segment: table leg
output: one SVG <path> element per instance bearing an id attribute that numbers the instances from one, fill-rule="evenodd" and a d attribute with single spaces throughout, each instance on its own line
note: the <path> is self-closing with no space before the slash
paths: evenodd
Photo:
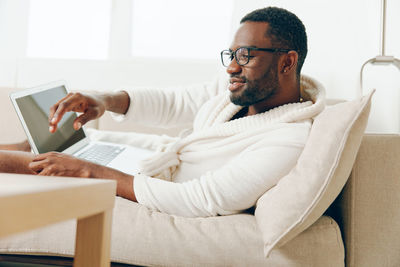
<path id="1" fill-rule="evenodd" d="M 112 214 L 112 210 L 107 210 L 105 212 L 88 217 L 78 219 L 76 237 L 75 252 L 74 267 L 101 267 L 110 266 L 110 252 L 111 234 Z"/>

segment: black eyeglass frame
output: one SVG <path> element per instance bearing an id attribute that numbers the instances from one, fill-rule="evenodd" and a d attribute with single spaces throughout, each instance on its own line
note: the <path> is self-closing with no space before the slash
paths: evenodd
<path id="1" fill-rule="evenodd" d="M 247 47 L 243 46 L 245 47 L 240 47 L 233 51 L 230 49 L 226 49 L 221 51 L 220 53 L 222 65 L 225 67 L 228 67 L 230 63 L 226 66 L 223 59 L 224 52 L 228 52 L 232 55 L 233 54 L 237 64 L 240 66 L 243 66 L 248 64 L 251 58 L 255 57 L 250 55 L 250 51 L 262 51 L 274 53 L 279 52 L 287 53 L 290 51 L 296 51 L 292 49 L 271 48 L 265 48 L 251 47 Z M 248 54 L 246 63 L 240 64 L 238 59 L 237 58 L 237 52 L 239 49 L 243 49 L 243 48 L 247 49 Z M 232 58 L 230 62 L 232 62 L 233 58 Z"/>

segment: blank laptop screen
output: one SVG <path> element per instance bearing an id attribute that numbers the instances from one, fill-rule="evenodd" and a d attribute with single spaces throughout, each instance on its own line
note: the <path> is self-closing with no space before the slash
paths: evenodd
<path id="1" fill-rule="evenodd" d="M 65 86 L 61 86 L 49 89 L 25 96 L 16 99 L 16 102 L 39 153 L 45 153 L 51 151 L 56 151 L 61 152 L 86 137 L 82 129 L 75 131 L 73 127 L 73 122 L 77 116 L 75 112 L 67 112 L 57 126 L 57 131 L 53 134 L 49 132 L 49 125 L 48 118 L 50 107 L 56 103 L 62 98 L 66 96 L 67 92 Z"/>

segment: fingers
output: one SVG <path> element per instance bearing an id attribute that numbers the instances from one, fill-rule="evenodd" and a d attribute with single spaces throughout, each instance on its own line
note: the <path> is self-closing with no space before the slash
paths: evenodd
<path id="1" fill-rule="evenodd" d="M 34 158 L 32 162 L 29 163 L 29 167 L 30 169 L 38 174 L 48 165 L 48 161 L 45 159 L 39 160 L 35 158 Z"/>
<path id="2" fill-rule="evenodd" d="M 34 157 L 32 161 L 34 162 L 38 161 L 41 161 L 47 158 L 53 154 L 55 154 L 58 152 L 49 152 L 47 153 L 39 154 L 35 156 Z"/>
<path id="3" fill-rule="evenodd" d="M 57 124 L 59 123 L 66 112 L 74 111 L 77 112 L 83 112 L 87 109 L 88 105 L 87 100 L 85 96 L 79 93 L 69 93 L 68 95 L 59 101 L 54 105 L 50 108 L 49 119 L 49 132 L 54 133 L 57 128 Z"/>
<path id="4" fill-rule="evenodd" d="M 38 173 L 38 174 L 42 171 L 44 167 L 43 168 L 43 163 L 41 162 L 35 162 L 31 161 L 33 162 L 29 163 L 29 168 L 36 173 Z"/>
<path id="5" fill-rule="evenodd" d="M 89 121 L 94 119 L 97 118 L 98 114 L 98 111 L 95 109 L 88 109 L 87 111 L 76 118 L 73 124 L 75 130 L 77 130 L 79 129 Z"/>
<path id="6" fill-rule="evenodd" d="M 47 152 L 49 153 L 40 154 L 34 157 L 32 161 L 32 162 L 29 163 L 29 168 L 33 171 L 40 175 L 55 175 L 54 170 L 53 162 L 52 158 L 57 157 L 61 153 L 53 152 Z"/>
<path id="7" fill-rule="evenodd" d="M 49 124 L 52 119 L 57 109 L 59 104 L 63 101 L 68 98 L 73 94 L 71 93 L 67 94 L 64 98 L 61 99 L 55 104 L 50 108 L 49 117 L 48 116 Z"/>
<path id="8" fill-rule="evenodd" d="M 50 108 L 48 120 L 50 125 L 50 132 L 55 132 L 56 128 L 57 128 L 57 124 L 53 125 L 54 122 L 55 123 L 59 123 L 54 120 L 53 119 L 56 112 L 60 104 L 64 101 L 72 96 L 72 93 L 69 93 L 68 95 L 61 99 L 55 104 Z M 53 120 L 53 123 L 52 122 Z"/>
<path id="9" fill-rule="evenodd" d="M 81 160 L 69 155 L 61 153 L 55 152 L 49 152 L 35 156 L 29 164 L 29 169 L 39 175 L 48 176 L 59 176 L 80 177 L 84 177 L 89 178 L 91 173 L 90 168 L 87 161 Z"/>

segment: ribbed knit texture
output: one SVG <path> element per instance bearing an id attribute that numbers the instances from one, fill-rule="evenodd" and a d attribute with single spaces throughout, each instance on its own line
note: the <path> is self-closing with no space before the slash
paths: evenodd
<path id="1" fill-rule="evenodd" d="M 324 89 L 319 83 L 308 77 L 301 76 L 301 91 L 302 103 L 295 103 L 279 106 L 264 113 L 230 120 L 242 108 L 230 103 L 227 82 L 219 82 L 209 85 L 176 90 L 152 89 L 127 90 L 132 101 L 126 116 L 120 117 L 124 120 L 167 127 L 193 122 L 192 131 L 187 131 L 178 138 L 132 133 L 95 133 L 93 136 L 105 141 L 113 141 L 156 150 L 156 155 L 141 162 L 141 174 L 134 176 L 134 192 L 139 203 L 152 209 L 175 215 L 190 217 L 224 215 L 237 213 L 254 205 L 260 196 L 275 186 L 295 165 L 306 143 L 312 122 L 312 118 L 324 109 Z"/>
<path id="2" fill-rule="evenodd" d="M 150 176 L 160 178 L 166 180 L 171 180 L 173 173 L 180 162 L 179 157 L 180 151 L 187 145 L 194 142 L 199 139 L 211 138 L 214 136 L 229 136 L 254 129 L 267 127 L 272 124 L 281 123 L 287 123 L 299 121 L 314 117 L 324 109 L 325 105 L 325 94 L 324 90 L 317 90 L 323 88 L 320 84 L 314 80 L 306 76 L 302 76 L 301 81 L 301 96 L 304 102 L 286 104 L 262 113 L 229 121 L 242 107 L 234 104 L 230 101 L 229 92 L 225 91 L 208 102 L 200 110 L 196 118 L 193 126 L 194 132 L 190 135 L 169 146 L 161 148 L 159 153 L 141 162 L 141 173 Z"/>

